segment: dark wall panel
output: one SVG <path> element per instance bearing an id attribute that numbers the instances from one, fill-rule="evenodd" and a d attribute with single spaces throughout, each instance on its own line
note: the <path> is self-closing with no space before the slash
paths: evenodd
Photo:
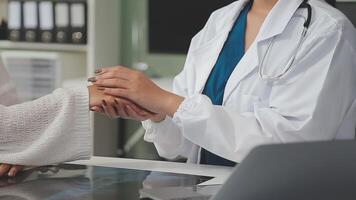
<path id="1" fill-rule="evenodd" d="M 356 25 L 356 2 L 337 2 L 336 4 L 336 8 L 337 8 L 343 12 L 350 20 L 354 25 L 355 27 Z"/>
<path id="2" fill-rule="evenodd" d="M 149 51 L 152 53 L 187 53 L 191 39 L 198 31 L 202 29 L 212 12 L 217 9 L 234 2 L 234 0 L 149 0 Z"/>
<path id="3" fill-rule="evenodd" d="M 183 54 L 187 53 L 191 38 L 200 30 L 202 29 L 210 15 L 213 11 L 234 2 L 236 0 L 149 0 L 149 53 L 179 53 Z M 327 0 L 327 2 L 333 5 L 335 4 L 335 0 Z"/>

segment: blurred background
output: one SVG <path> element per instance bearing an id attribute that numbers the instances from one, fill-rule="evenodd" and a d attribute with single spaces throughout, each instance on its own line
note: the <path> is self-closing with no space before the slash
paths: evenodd
<path id="1" fill-rule="evenodd" d="M 15 83 L 22 101 L 32 100 L 47 94 L 59 87 L 70 87 L 87 84 L 86 79 L 94 74 L 95 69 L 107 66 L 124 65 L 144 72 L 163 88 L 171 91 L 173 78 L 182 70 L 191 39 L 205 24 L 211 12 L 234 1 L 232 0 L 197 0 L 191 1 L 141 0 L 0 0 L 0 57 Z M 128 120 L 113 120 L 93 113 L 92 122 L 92 128 L 94 135 L 94 154 L 98 156 L 105 156 L 150 159 L 160 159 L 157 154 L 153 145 L 142 141 L 144 131 L 139 123 Z M 356 1 L 350 0 L 336 1 L 336 6 L 346 14 L 352 21 L 356 23 Z"/>

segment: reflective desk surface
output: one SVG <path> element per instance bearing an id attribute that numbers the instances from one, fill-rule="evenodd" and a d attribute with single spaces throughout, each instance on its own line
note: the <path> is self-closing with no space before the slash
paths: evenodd
<path id="1" fill-rule="evenodd" d="M 80 161 L 57 166 L 44 167 L 28 170 L 16 177 L 11 179 L 5 178 L 0 179 L 0 199 L 11 200 L 78 200 L 102 200 L 121 199 L 125 200 L 150 199 L 155 192 L 164 193 L 173 198 L 170 192 L 184 194 L 178 197 L 183 197 L 191 191 L 203 193 L 206 198 L 195 198 L 198 199 L 208 199 L 209 195 L 217 189 L 216 184 L 221 184 L 231 174 L 232 168 L 209 166 L 201 166 L 178 163 L 124 159 L 94 157 L 88 161 Z M 202 186 L 196 186 L 202 183 Z"/>

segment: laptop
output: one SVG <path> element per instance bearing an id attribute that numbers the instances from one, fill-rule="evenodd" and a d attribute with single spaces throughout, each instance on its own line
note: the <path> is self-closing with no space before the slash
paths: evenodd
<path id="1" fill-rule="evenodd" d="M 215 200 L 314 200 L 352 200 L 356 199 L 356 141 L 335 141 L 331 142 L 301 143 L 297 144 L 270 145 L 258 147 L 250 153 L 242 163 L 238 165 L 232 175 L 212 199 Z"/>

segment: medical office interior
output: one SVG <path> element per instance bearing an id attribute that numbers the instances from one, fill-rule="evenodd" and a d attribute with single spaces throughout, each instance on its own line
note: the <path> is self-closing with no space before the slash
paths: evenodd
<path id="1" fill-rule="evenodd" d="M 57 7 L 61 12 L 57 13 L 56 20 L 64 25 L 72 23 L 78 23 L 78 29 L 83 35 L 83 39 L 76 41 L 71 38 L 74 31 L 62 27 L 61 31 L 53 32 L 45 27 L 43 31 L 35 32 L 36 36 L 26 37 L 24 32 L 22 37 L 12 39 L 11 32 L 7 35 L 2 34 L 0 45 L 1 57 L 17 86 L 17 90 L 23 101 L 29 101 L 47 94 L 59 87 L 69 87 L 86 83 L 87 77 L 93 76 L 95 70 L 101 67 L 121 65 L 144 71 L 164 88 L 171 89 L 174 76 L 178 74 L 183 66 L 191 37 L 202 28 L 210 13 L 214 10 L 233 1 L 216 2 L 210 3 L 203 11 L 202 16 L 188 24 L 181 24 L 191 16 L 182 17 L 178 11 L 171 16 L 179 25 L 175 27 L 165 21 L 161 21 L 161 16 L 169 14 L 172 10 L 170 5 L 163 3 L 166 8 L 162 8 L 161 1 L 114 0 L 107 0 L 103 1 L 77 1 L 85 7 L 78 7 L 80 13 L 71 15 L 72 22 L 69 22 L 67 7 L 61 4 Z M 102 156 L 159 159 L 153 146 L 142 141 L 143 133 L 139 123 L 127 120 L 113 120 L 96 114 L 93 119 L 94 141 L 94 155 Z M 11 26 L 12 22 L 7 20 L 8 16 L 17 15 L 9 10 L 12 1 L 0 0 L 2 28 L 7 24 Z M 26 19 L 36 18 L 35 11 L 31 10 L 24 14 Z M 174 39 L 168 38 L 172 27 L 181 31 L 173 35 Z M 55 36 L 65 34 L 63 41 Z M 50 32 L 52 39 L 47 39 L 45 34 Z M 190 9 L 191 13 L 196 6 L 194 5 Z M 184 7 L 179 2 L 176 6 Z M 48 26 L 53 26 L 50 21 Z M 45 18 L 43 23 L 47 23 Z"/>
<path id="2" fill-rule="evenodd" d="M 0 53 L 1 59 L 15 84 L 18 94 L 23 102 L 34 100 L 50 93 L 57 88 L 65 87 L 73 87 L 87 84 L 87 78 L 93 76 L 96 69 L 103 67 L 122 65 L 144 72 L 158 85 L 168 91 L 172 90 L 173 79 L 183 68 L 191 39 L 205 24 L 211 13 L 215 10 L 229 4 L 235 0 L 194 0 L 190 1 L 142 0 L 0 0 Z M 120 158 L 128 158 L 128 166 L 135 165 L 135 159 L 139 164 L 141 160 L 161 161 L 167 161 L 159 156 L 154 145 L 143 140 L 145 130 L 139 122 L 123 119 L 111 119 L 103 115 L 91 113 L 91 129 L 94 137 L 93 156 L 111 159 Z M 335 6 L 339 9 L 356 25 L 356 0 L 337 0 Z M 110 196 L 99 196 L 103 199 L 113 199 L 122 195 L 127 199 L 131 199 L 130 194 L 117 194 L 110 187 Z M 96 173 L 95 177 L 99 180 L 101 175 L 109 176 L 100 168 Z M 224 167 L 216 171 L 223 174 L 231 170 Z M 175 162 L 183 164 L 186 160 L 178 158 Z M 89 187 L 84 179 L 83 183 L 82 188 Z M 214 169 L 207 169 L 208 173 L 215 173 Z M 146 176 L 141 171 L 137 176 Z M 101 199 L 93 196 L 87 199 Z M 193 180 L 185 178 L 186 183 Z M 47 184 L 46 179 L 40 184 Z M 169 164 L 162 168 L 170 168 Z"/>

